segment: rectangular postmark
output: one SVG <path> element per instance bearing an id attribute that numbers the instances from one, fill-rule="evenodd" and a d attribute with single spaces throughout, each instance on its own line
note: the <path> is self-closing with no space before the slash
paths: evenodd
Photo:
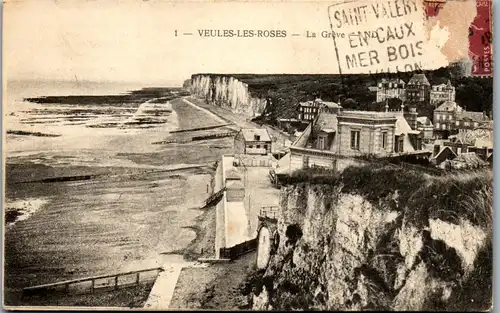
<path id="1" fill-rule="evenodd" d="M 439 49 L 428 41 L 424 27 L 425 15 L 424 6 L 421 0 L 357 0 L 338 3 L 329 6 L 329 17 L 332 30 L 336 35 L 334 39 L 335 51 L 337 58 L 340 73 L 345 74 L 375 73 L 384 72 L 388 73 L 405 72 L 426 69 L 434 69 L 446 65 L 447 61 Z"/>
<path id="2" fill-rule="evenodd" d="M 470 26 L 469 31 L 469 54 L 472 64 L 472 75 L 479 76 L 492 76 L 492 54 L 493 56 L 492 47 L 493 36 L 492 33 L 492 0 L 477 0 L 476 3 L 477 14 Z"/>

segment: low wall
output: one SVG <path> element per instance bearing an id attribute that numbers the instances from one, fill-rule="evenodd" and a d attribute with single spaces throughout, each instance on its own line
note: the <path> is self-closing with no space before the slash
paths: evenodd
<path id="1" fill-rule="evenodd" d="M 220 251 L 220 258 L 235 259 L 240 256 L 249 252 L 253 251 L 257 249 L 257 238 L 255 238 L 234 246 L 230 248 L 221 248 Z"/>

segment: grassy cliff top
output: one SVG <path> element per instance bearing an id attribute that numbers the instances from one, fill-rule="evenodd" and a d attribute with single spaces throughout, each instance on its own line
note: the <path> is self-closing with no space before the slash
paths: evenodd
<path id="1" fill-rule="evenodd" d="M 399 211 L 405 211 L 405 215 L 410 216 L 410 220 L 418 226 L 425 226 L 431 217 L 452 223 L 458 223 L 459 219 L 463 219 L 487 229 L 492 228 L 493 200 L 493 175 L 491 169 L 487 168 L 456 172 L 440 176 L 436 176 L 415 170 L 399 167 L 369 164 L 365 166 L 354 166 L 346 168 L 342 173 L 320 169 L 305 169 L 294 172 L 287 179 L 288 185 L 292 187 L 292 191 L 296 188 L 311 188 L 317 193 L 327 197 L 337 192 L 359 194 L 369 201 L 378 205 L 380 200 L 387 200 L 389 204 L 388 209 Z M 398 195 L 396 204 L 391 200 L 396 191 Z"/>

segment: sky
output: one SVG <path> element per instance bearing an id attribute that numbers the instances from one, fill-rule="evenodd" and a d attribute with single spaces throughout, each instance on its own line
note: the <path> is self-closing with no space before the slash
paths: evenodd
<path id="1" fill-rule="evenodd" d="M 191 2 L 148 0 L 6 0 L 3 5 L 4 17 L 4 68 L 7 80 L 37 79 L 52 80 L 79 80 L 166 84 L 180 84 L 194 73 L 251 73 L 266 74 L 289 73 L 316 73 L 333 74 L 338 73 L 338 66 L 332 38 L 321 38 L 321 31 L 331 31 L 328 13 L 330 1 L 316 2 L 265 2 L 243 3 L 215 1 Z M 207 38 L 199 36 L 198 31 L 203 29 L 261 30 L 285 30 L 288 38 Z M 315 38 L 307 38 L 306 31 L 317 33 Z M 180 35 L 185 32 L 194 34 L 190 36 Z M 180 36 L 175 37 L 175 29 Z M 301 36 L 291 36 L 292 32 Z"/>
<path id="2" fill-rule="evenodd" d="M 167 83 L 172 82 L 181 83 L 192 74 L 203 72 L 238 73 L 271 73 L 333 71 L 335 66 L 325 66 L 324 61 L 334 57 L 331 39 L 316 40 L 306 43 L 304 39 L 268 39 L 203 38 L 198 35 L 198 29 L 283 29 L 303 33 L 308 29 L 317 31 L 329 28 L 326 5 L 317 4 L 309 7 L 309 13 L 305 24 L 304 5 L 288 5 L 285 12 L 282 4 L 253 3 L 253 11 L 243 4 L 209 3 L 182 3 L 150 0 L 146 1 L 91 0 L 87 1 L 61 0 L 56 1 L 38 0 L 15 0 L 4 3 L 4 61 L 7 79 L 27 79 L 70 80 L 76 77 L 80 80 Z M 176 29 L 180 32 L 190 32 L 195 35 L 175 37 L 174 33 Z"/>

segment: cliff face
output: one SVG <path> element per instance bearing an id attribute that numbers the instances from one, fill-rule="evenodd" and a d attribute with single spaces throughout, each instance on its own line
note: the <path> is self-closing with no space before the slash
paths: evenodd
<path id="1" fill-rule="evenodd" d="M 203 98 L 210 103 L 218 106 L 229 107 L 233 112 L 242 113 L 250 117 L 262 114 L 266 106 L 266 100 L 255 97 L 251 95 L 247 84 L 238 80 L 238 79 L 228 76 L 196 75 L 192 76 L 190 89 L 191 93 L 199 97 Z"/>
<path id="2" fill-rule="evenodd" d="M 459 176 L 436 178 L 394 169 L 347 168 L 343 175 L 328 185 L 308 182 L 288 186 L 281 191 L 281 209 L 270 260 L 266 268 L 257 273 L 253 280 L 252 304 L 254 309 L 263 310 L 273 309 L 282 310 L 307 309 L 332 310 L 383 310 L 487 309 L 491 306 L 492 288 L 492 177 L 490 172 L 471 173 Z"/>

